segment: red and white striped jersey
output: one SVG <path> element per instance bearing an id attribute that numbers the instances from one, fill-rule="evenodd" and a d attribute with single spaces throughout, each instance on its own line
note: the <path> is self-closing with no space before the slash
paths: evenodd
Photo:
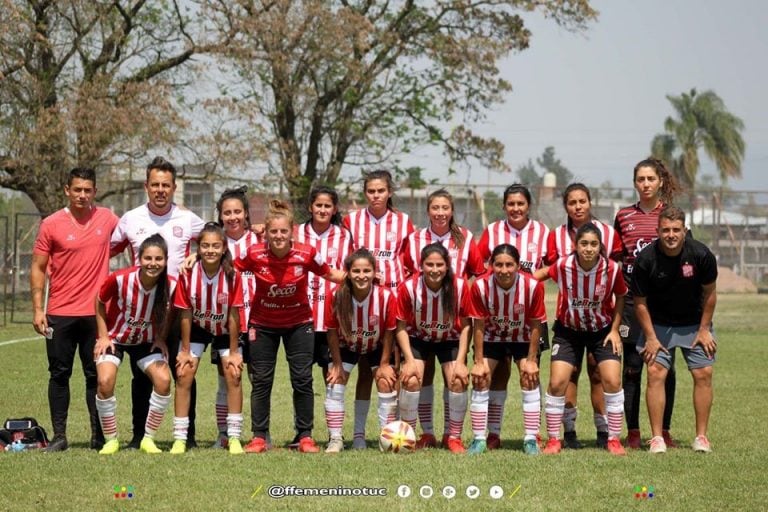
<path id="1" fill-rule="evenodd" d="M 106 320 L 109 336 L 115 343 L 129 345 L 154 342 L 155 330 L 158 326 L 153 325 L 153 317 L 152 313 L 156 298 L 157 285 L 148 290 L 143 287 L 140 281 L 140 267 L 130 267 L 116 271 L 109 275 L 101 286 L 98 295 L 98 300 L 107 306 L 107 315 Z M 169 302 L 173 300 L 173 294 L 176 284 L 176 279 L 169 275 L 167 282 Z"/>
<path id="2" fill-rule="evenodd" d="M 235 276 L 232 283 L 228 282 L 225 271 L 220 267 L 215 277 L 209 278 L 203 269 L 202 262 L 198 261 L 189 272 L 182 273 L 179 278 L 178 288 L 174 301 L 174 306 L 180 309 L 191 310 L 192 322 L 213 335 L 220 336 L 229 333 L 228 324 L 228 317 L 230 308 L 234 300 L 236 290 L 241 287 L 239 272 L 235 272 Z"/>
<path id="3" fill-rule="evenodd" d="M 493 272 L 475 280 L 470 295 L 470 317 L 485 320 L 484 337 L 484 342 L 530 342 L 530 321 L 535 320 L 546 321 L 546 312 L 544 302 L 544 285 L 529 275 L 518 272 L 514 283 L 509 289 L 505 289 L 498 285 Z"/>
<path id="4" fill-rule="evenodd" d="M 467 228 L 459 227 L 465 238 L 464 243 L 461 248 L 458 247 L 449 232 L 442 236 L 434 233 L 429 227 L 413 232 L 408 236 L 403 258 L 405 268 L 414 274 L 421 272 L 420 266 L 421 260 L 421 252 L 424 247 L 432 243 L 440 243 L 448 250 L 454 275 L 467 278 L 481 274 L 486 270 L 472 233 Z"/>
<path id="5" fill-rule="evenodd" d="M 569 231 L 567 223 L 559 226 L 550 232 L 547 241 L 547 252 L 544 260 L 547 265 L 551 265 L 559 258 L 569 256 L 575 249 L 575 242 L 576 228 Z M 607 257 L 616 261 L 620 261 L 622 256 L 623 247 L 621 241 L 616 232 L 612 227 L 596 219 L 590 221 L 600 232 L 602 245 L 605 249 Z"/>
<path id="6" fill-rule="evenodd" d="M 384 276 L 380 283 L 394 291 L 405 278 L 402 257 L 407 237 L 413 232 L 414 228 L 409 217 L 406 213 L 389 210 L 380 218 L 375 218 L 367 208 L 350 212 L 343 220 L 343 224 L 351 232 L 355 251 L 363 246 L 373 254 L 377 261 L 377 273 Z"/>
<path id="7" fill-rule="evenodd" d="M 240 332 L 247 332 L 248 319 L 250 315 L 251 303 L 253 299 L 255 292 L 256 281 L 253 273 L 249 271 L 244 271 L 240 273 L 240 281 L 242 288 L 243 305 L 239 308 L 240 328 Z M 238 240 L 227 237 L 228 248 L 234 261 L 245 258 L 249 247 L 261 242 L 260 237 L 248 229 Z"/>
<path id="8" fill-rule="evenodd" d="M 623 271 L 628 281 L 631 276 L 635 259 L 642 249 L 658 238 L 658 217 L 666 205 L 660 202 L 653 210 L 647 212 L 643 210 L 638 203 L 620 209 L 615 218 L 614 227 L 623 245 Z"/>
<path id="9" fill-rule="evenodd" d="M 352 251 L 352 236 L 345 228 L 332 224 L 324 233 L 317 233 L 312 226 L 311 221 L 297 226 L 294 237 L 298 242 L 314 247 L 322 259 L 332 268 L 342 270 L 344 261 Z M 327 331 L 326 320 L 326 302 L 333 294 L 338 285 L 315 274 L 309 272 L 308 295 L 313 314 L 315 332 L 323 332 Z"/>
<path id="10" fill-rule="evenodd" d="M 543 266 L 543 261 L 547 251 L 547 240 L 549 233 L 549 228 L 539 221 L 531 220 L 520 230 L 515 229 L 505 220 L 500 220 L 489 225 L 482 234 L 478 246 L 482 259 L 487 262 L 496 246 L 506 243 L 515 246 L 520 254 L 520 270 L 530 273 Z"/>
<path id="11" fill-rule="evenodd" d="M 363 354 L 374 351 L 379 345 L 386 331 L 395 330 L 397 324 L 396 311 L 396 300 L 393 293 L 387 288 L 374 284 L 369 294 L 361 303 L 352 298 L 351 330 L 352 334 L 351 339 L 347 339 L 339 329 L 339 317 L 333 313 L 333 308 L 338 295 L 332 296 L 326 303 L 327 324 L 327 329 L 337 329 L 340 345 L 356 353 Z"/>
<path id="12" fill-rule="evenodd" d="M 437 342 L 455 340 L 459 339 L 461 328 L 461 318 L 469 317 L 469 286 L 466 280 L 462 278 L 454 278 L 455 303 L 454 308 L 455 314 L 452 322 L 448 322 L 443 311 L 442 291 L 432 292 L 424 282 L 423 275 L 419 274 L 410 278 L 399 286 L 397 296 L 397 319 L 406 322 L 408 335 L 429 342 Z"/>
<path id="13" fill-rule="evenodd" d="M 577 256 L 574 254 L 557 260 L 548 270 L 548 275 L 559 287 L 556 318 L 564 326 L 574 330 L 590 332 L 595 332 L 609 326 L 613 320 L 614 306 L 614 296 L 624 296 L 628 290 L 618 264 L 601 256 L 597 264 L 589 271 L 583 270 L 577 260 Z"/>

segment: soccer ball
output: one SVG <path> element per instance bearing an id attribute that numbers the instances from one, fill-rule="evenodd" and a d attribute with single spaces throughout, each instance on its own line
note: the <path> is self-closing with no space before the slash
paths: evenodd
<path id="1" fill-rule="evenodd" d="M 416 440 L 416 435 L 414 429 L 407 423 L 403 421 L 394 421 L 384 426 L 380 434 L 379 441 L 379 447 L 382 452 L 391 452 L 395 453 L 404 452 L 410 452 L 415 450 Z"/>

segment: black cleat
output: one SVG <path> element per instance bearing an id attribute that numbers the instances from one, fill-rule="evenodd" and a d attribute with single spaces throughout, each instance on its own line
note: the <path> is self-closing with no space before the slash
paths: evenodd
<path id="1" fill-rule="evenodd" d="M 596 435 L 596 447 L 599 449 L 607 449 L 608 437 L 608 432 L 604 432 L 598 431 Z"/>
<path id="2" fill-rule="evenodd" d="M 44 450 L 44 451 L 48 453 L 66 451 L 68 448 L 68 443 L 66 437 L 62 435 L 54 436 L 53 439 Z"/>
<path id="3" fill-rule="evenodd" d="M 134 449 L 138 450 L 140 448 L 141 440 L 142 442 L 142 437 L 133 437 L 129 443 L 125 446 L 125 449 Z"/>
<path id="4" fill-rule="evenodd" d="M 577 450 L 583 448 L 582 443 L 578 440 L 577 435 L 575 431 L 565 431 L 564 434 L 563 445 L 565 448 Z"/>

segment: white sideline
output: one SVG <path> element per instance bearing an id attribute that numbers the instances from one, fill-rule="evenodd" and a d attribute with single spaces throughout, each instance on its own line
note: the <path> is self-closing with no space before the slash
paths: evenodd
<path id="1" fill-rule="evenodd" d="M 40 339 L 43 335 L 39 335 L 34 337 L 24 338 L 0 342 L 0 346 L 9 345 L 22 342 Z"/>

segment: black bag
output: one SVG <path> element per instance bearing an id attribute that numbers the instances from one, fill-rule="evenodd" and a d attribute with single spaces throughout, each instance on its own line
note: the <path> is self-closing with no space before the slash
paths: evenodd
<path id="1" fill-rule="evenodd" d="M 28 417 L 23 418 L 10 418 L 5 421 L 1 430 L 0 428 L 0 448 L 4 449 L 6 445 L 10 445 L 17 441 L 21 443 L 25 449 L 45 448 L 48 444 L 48 439 L 47 434 L 34 418 Z"/>

